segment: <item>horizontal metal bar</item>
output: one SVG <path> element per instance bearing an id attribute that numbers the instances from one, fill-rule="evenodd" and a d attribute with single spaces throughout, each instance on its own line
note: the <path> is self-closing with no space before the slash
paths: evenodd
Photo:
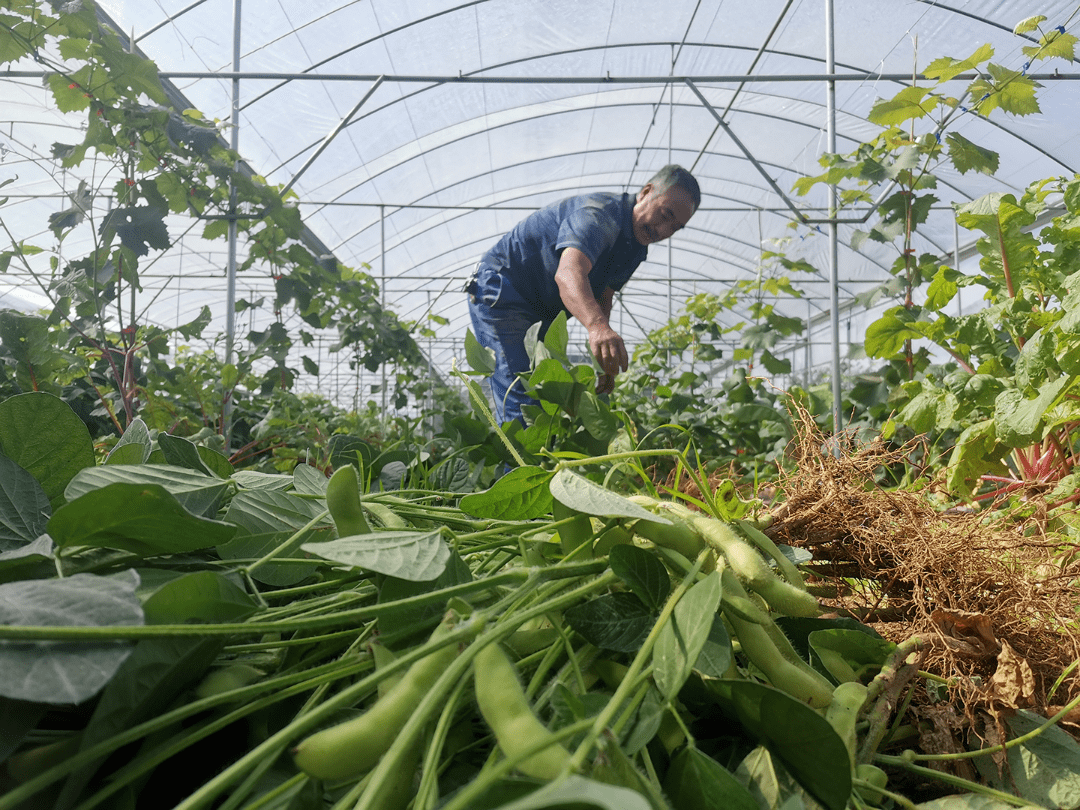
<path id="1" fill-rule="evenodd" d="M 909 83 L 913 81 L 937 81 L 918 74 L 913 77 L 910 73 L 791 73 L 787 74 L 762 74 L 750 76 L 743 74 L 728 74 L 689 76 L 594 76 L 560 77 L 433 75 L 385 75 L 386 82 L 416 83 L 533 84 L 639 84 L 700 83 L 725 84 L 787 82 L 816 82 L 835 81 L 839 82 L 890 81 Z M 230 80 L 238 79 L 280 81 L 353 81 L 374 82 L 381 74 L 322 73 L 246 71 L 162 71 L 158 74 L 161 79 L 201 79 L 208 78 Z M 1030 73 L 1025 77 L 1037 81 L 1080 81 L 1080 73 L 1054 73 Z M 0 78 L 41 78 L 55 72 L 39 70 L 0 70 Z M 983 76 L 973 73 L 963 73 L 953 77 L 948 81 L 972 81 Z"/>

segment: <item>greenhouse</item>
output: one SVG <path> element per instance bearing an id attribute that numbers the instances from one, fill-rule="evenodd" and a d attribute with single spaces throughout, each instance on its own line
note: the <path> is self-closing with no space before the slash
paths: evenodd
<path id="1" fill-rule="evenodd" d="M 1077 624 L 1080 379 L 1080 6 L 1073 2 L 827 0 L 342 2 L 8 0 L 0 11 L 0 795 L 0 808 L 398 808 L 402 810 L 593 807 L 621 810 L 1080 807 L 1080 635 Z M 625 206 L 624 237 L 645 260 L 587 296 L 628 356 L 606 361 L 562 275 L 549 278 L 560 312 L 525 334 L 521 417 L 500 420 L 503 350 L 478 331 L 467 290 L 483 257 L 527 216 L 598 193 Z M 641 210 L 689 194 L 670 238 L 642 239 Z M 696 179 L 700 203 L 686 185 L 657 186 L 656 172 L 674 163 Z M 581 251 L 558 244 L 559 272 Z"/>

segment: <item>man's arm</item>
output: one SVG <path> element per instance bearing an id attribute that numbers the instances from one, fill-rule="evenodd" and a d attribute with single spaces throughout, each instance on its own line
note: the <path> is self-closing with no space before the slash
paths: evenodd
<path id="1" fill-rule="evenodd" d="M 613 306 L 613 300 L 615 292 L 611 287 L 606 287 L 599 300 L 598 301 L 606 318 L 610 319 Z"/>
<path id="2" fill-rule="evenodd" d="M 616 375 L 627 368 L 628 358 L 623 340 L 610 326 L 608 319 L 611 310 L 613 293 L 610 288 L 606 289 L 600 302 L 594 297 L 587 277 L 593 265 L 584 252 L 572 247 L 567 247 L 562 252 L 555 278 L 562 300 L 568 311 L 584 325 L 588 332 L 591 351 L 601 367 L 607 379 L 599 381 L 598 386 L 601 391 L 610 390 Z"/>

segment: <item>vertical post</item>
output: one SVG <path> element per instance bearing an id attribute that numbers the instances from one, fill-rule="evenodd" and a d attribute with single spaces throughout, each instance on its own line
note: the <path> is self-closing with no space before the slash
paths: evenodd
<path id="1" fill-rule="evenodd" d="M 667 239 L 667 261 L 668 283 L 667 317 L 669 324 L 673 317 L 673 268 L 672 253 L 673 249 L 672 236 Z M 668 84 L 669 90 L 669 127 L 667 151 L 667 163 L 672 164 L 673 115 L 674 83 Z M 672 44 L 671 71 L 674 76 L 675 52 L 675 45 Z"/>
<path id="2" fill-rule="evenodd" d="M 429 333 L 428 340 L 428 345 L 427 360 L 429 381 L 427 396 L 429 416 L 429 440 L 433 442 L 436 429 L 435 419 L 435 398 L 434 393 L 435 373 L 433 357 L 434 355 L 434 349 L 433 336 Z M 429 313 L 433 307 L 430 290 L 426 292 L 427 300 L 427 310 Z"/>
<path id="3" fill-rule="evenodd" d="M 237 194 L 235 182 L 231 177 L 230 182 L 228 237 L 225 365 L 233 363 L 234 357 L 236 282 L 237 262 L 237 223 L 236 216 Z M 241 23 L 242 19 L 241 0 L 233 0 L 233 59 L 232 68 L 234 75 L 232 82 L 230 147 L 235 152 L 239 152 L 240 97 L 240 80 L 235 76 L 240 70 Z M 231 449 L 232 413 L 232 392 L 225 392 L 222 432 L 227 455 Z M 238 164 L 234 163 L 233 171 L 238 171 Z"/>
<path id="4" fill-rule="evenodd" d="M 386 307 L 386 253 L 385 230 L 385 205 L 379 205 L 380 231 L 380 304 L 384 311 Z M 380 365 L 381 377 L 382 411 L 383 419 L 387 413 L 387 380 L 386 363 L 385 359 Z"/>
<path id="5" fill-rule="evenodd" d="M 812 324 L 812 306 L 809 297 L 806 302 L 807 308 L 807 313 L 805 339 L 806 339 L 804 364 L 805 368 L 805 385 L 808 390 L 811 382 L 812 352 L 811 336 Z"/>
<path id="6" fill-rule="evenodd" d="M 834 220 L 829 225 L 830 300 L 832 343 L 832 362 L 831 367 L 834 435 L 839 435 L 841 428 L 841 386 L 838 261 L 838 226 L 835 221 L 838 205 L 837 187 L 829 184 L 829 216 Z M 826 22 L 826 72 L 831 76 L 835 71 L 835 53 L 834 30 L 835 17 L 834 0 L 825 0 Z M 827 148 L 830 153 L 836 153 L 836 112 L 835 81 L 831 79 L 827 81 Z M 834 444 L 834 451 L 839 453 L 839 444 Z"/>
<path id="7" fill-rule="evenodd" d="M 954 237 L 954 249 L 953 253 L 954 269 L 958 274 L 959 271 L 960 260 L 959 251 L 959 230 L 958 221 L 954 210 L 954 219 L 953 223 Z M 956 302 L 957 316 L 962 315 L 961 288 L 957 287 Z"/>

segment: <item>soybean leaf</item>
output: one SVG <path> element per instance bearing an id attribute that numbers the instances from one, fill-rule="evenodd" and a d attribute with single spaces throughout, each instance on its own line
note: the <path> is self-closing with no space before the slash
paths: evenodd
<path id="1" fill-rule="evenodd" d="M 714 571 L 692 586 L 675 605 L 671 619 L 661 630 L 653 651 L 654 682 L 667 700 L 674 698 L 690 673 L 707 640 L 720 603 L 721 595 L 720 573 Z"/>
<path id="2" fill-rule="evenodd" d="M 740 783 L 745 785 L 760 807 L 776 808 L 780 810 L 818 810 L 821 806 L 791 775 L 766 746 L 759 745 L 747 754 L 739 764 L 735 772 Z"/>
<path id="3" fill-rule="evenodd" d="M 295 480 L 293 476 L 267 473 L 249 470 L 239 470 L 232 475 L 232 479 L 241 489 L 258 490 L 288 491 L 294 487 Z"/>
<path id="4" fill-rule="evenodd" d="M 233 473 L 234 469 L 232 464 L 224 454 L 210 447 L 200 445 L 196 445 L 196 450 L 201 461 L 212 474 L 223 479 L 229 479 Z"/>
<path id="5" fill-rule="evenodd" d="M 808 637 L 810 648 L 829 673 L 839 681 L 858 680 L 866 683 L 879 672 L 885 661 L 895 648 L 896 644 L 853 629 L 828 629 L 811 632 Z"/>
<path id="6" fill-rule="evenodd" d="M 325 510 L 325 506 L 316 501 L 273 490 L 251 490 L 238 493 L 230 503 L 224 519 L 240 527 L 243 533 L 255 534 L 276 531 L 297 531 Z"/>
<path id="7" fill-rule="evenodd" d="M 650 804 L 643 795 L 634 790 L 603 783 L 577 775 L 571 775 L 565 778 L 542 786 L 530 794 L 509 803 L 500 805 L 492 810 L 540 810 L 581 805 L 598 807 L 602 810 L 651 810 Z"/>
<path id="8" fill-rule="evenodd" d="M 170 493 L 193 515 L 214 515 L 229 485 L 227 481 L 214 478 L 180 467 L 168 465 L 125 465 L 117 464 L 84 469 L 79 471 L 65 489 L 64 495 L 69 502 L 91 491 L 116 483 L 151 485 L 158 485 Z"/>
<path id="9" fill-rule="evenodd" d="M 587 641 L 598 647 L 619 652 L 636 652 L 647 636 L 655 620 L 655 615 L 633 593 L 615 592 L 569 608 L 563 613 L 567 623 Z"/>
<path id="10" fill-rule="evenodd" d="M 162 487 L 157 485 L 116 483 L 86 493 L 57 509 L 48 524 L 49 534 L 59 547 L 86 546 L 120 549 L 143 555 L 187 552 L 223 544 L 229 541 L 236 532 L 236 527 L 227 523 L 200 517 L 187 511 L 179 501 Z"/>
<path id="11" fill-rule="evenodd" d="M 554 357 L 564 362 L 567 366 L 571 365 L 567 357 L 567 352 L 569 339 L 567 323 L 567 316 L 564 309 L 549 326 L 544 337 L 544 344 Z"/>
<path id="12" fill-rule="evenodd" d="M 0 447 L 3 453 L 38 480 L 54 508 L 63 502 L 65 489 L 78 472 L 95 464 L 93 444 L 86 425 L 64 401 L 50 394 L 36 392 L 13 396 L 0 403 Z"/>
<path id="13" fill-rule="evenodd" d="M 257 605 L 249 594 L 233 579 L 220 573 L 209 571 L 199 571 L 173 577 L 157 588 L 145 601 L 144 610 L 146 622 L 150 624 L 163 624 L 202 621 L 210 623 L 238 622 L 256 612 Z"/>
<path id="14" fill-rule="evenodd" d="M 43 564 L 52 569 L 52 557 L 54 549 L 54 545 L 47 534 L 43 534 L 32 542 L 10 551 L 0 552 L 0 582 L 16 579 L 33 578 L 37 576 L 36 569 Z M 39 576 L 48 576 L 43 573 Z"/>
<path id="15" fill-rule="evenodd" d="M 689 746 L 681 751 L 672 762 L 664 781 L 663 787 L 676 810 L 758 810 L 758 804 L 748 790 L 738 782 L 735 776 L 716 761 L 695 747 Z"/>
<path id="16" fill-rule="evenodd" d="M 309 562 L 294 562 L 296 555 L 287 549 L 282 551 L 281 546 L 293 535 L 294 531 L 272 531 L 239 535 L 231 541 L 216 548 L 217 553 L 223 560 L 248 562 L 260 559 L 271 552 L 277 552 L 275 559 L 256 567 L 251 573 L 252 578 L 262 583 L 274 586 L 288 586 L 303 581 L 316 572 L 322 563 L 318 561 Z M 296 542 L 316 542 L 327 539 L 331 536 L 330 526 L 326 526 L 311 534 L 301 536 Z"/>
<path id="17" fill-rule="evenodd" d="M 473 371 L 488 377 L 495 371 L 496 365 L 495 353 L 492 349 L 482 346 L 476 338 L 471 329 L 467 328 L 464 345 L 466 356 L 466 362 Z"/>
<path id="18" fill-rule="evenodd" d="M 328 446 L 331 465 L 336 467 L 351 463 L 356 464 L 361 471 L 369 468 L 375 456 L 375 452 L 369 444 L 359 437 L 345 434 L 335 434 L 329 439 Z"/>
<path id="19" fill-rule="evenodd" d="M 706 677 L 715 678 L 721 678 L 725 676 L 731 664 L 733 651 L 731 639 L 721 616 L 717 613 L 713 618 L 706 641 L 702 648 L 694 665 L 693 669 Z"/>
<path id="20" fill-rule="evenodd" d="M 387 577 L 379 587 L 379 604 L 393 602 L 467 583 L 474 579 L 469 567 L 455 550 L 451 549 L 449 559 L 444 570 L 433 580 L 422 582 L 412 581 L 395 577 Z M 390 628 L 414 627 L 443 613 L 447 607 L 442 603 L 433 603 L 425 607 L 401 608 L 380 615 L 379 624 L 381 632 L 385 635 Z"/>
<path id="21" fill-rule="evenodd" d="M 828 618 L 806 618 L 778 616 L 776 622 L 784 633 L 788 637 L 797 653 L 805 659 L 810 659 L 809 636 L 816 631 L 837 629 L 855 631 L 865 634 L 871 639 L 882 640 L 881 636 L 872 628 L 854 619 L 846 617 Z"/>
<path id="22" fill-rule="evenodd" d="M 173 704 L 178 696 L 202 677 L 227 643 L 223 637 L 148 639 L 140 641 L 103 692 L 87 725 L 80 737 L 80 749 L 84 750 L 125 729 L 163 713 Z M 163 624 L 240 621 L 254 613 L 257 607 L 250 597 L 234 582 L 222 574 L 202 571 L 176 577 L 158 587 L 146 599 L 144 607 L 147 622 Z M 92 762 L 71 774 L 64 786 L 58 807 L 75 799 L 105 759 Z"/>
<path id="23" fill-rule="evenodd" d="M 667 525 L 671 521 L 652 513 L 622 496 L 610 491 L 567 469 L 562 469 L 555 473 L 549 484 L 551 495 L 561 503 L 579 512 L 602 517 L 620 517 L 646 520 Z"/>
<path id="24" fill-rule="evenodd" d="M 659 785 L 650 781 L 635 765 L 630 757 L 616 741 L 608 739 L 601 739 L 589 773 L 590 779 L 607 784 L 632 789 L 647 799 L 649 806 L 656 810 L 668 810 L 669 806 L 666 799 L 662 794 Z"/>
<path id="25" fill-rule="evenodd" d="M 391 491 L 401 489 L 404 481 L 408 474 L 408 468 L 406 464 L 399 460 L 392 460 L 387 463 L 383 464 L 378 471 L 378 477 L 381 489 L 384 491 Z"/>
<path id="26" fill-rule="evenodd" d="M 475 491 L 477 478 L 482 470 L 480 465 L 471 466 L 467 459 L 455 455 L 440 464 L 430 472 L 430 486 L 436 489 L 459 493 L 471 493 Z"/>
<path id="27" fill-rule="evenodd" d="M 512 469 L 487 490 L 464 496 L 460 502 L 460 508 L 467 513 L 477 517 L 504 520 L 524 520 L 537 518 L 547 514 L 551 508 L 551 496 L 547 486 L 554 473 L 539 467 L 524 466 Z"/>
<path id="28" fill-rule="evenodd" d="M 726 714 L 735 717 L 752 737 L 756 738 L 781 760 L 786 768 L 802 787 L 829 810 L 844 810 L 851 793 L 851 765 L 846 745 L 825 718 L 809 707 L 782 691 L 760 683 L 740 679 L 708 681 L 707 685 Z"/>
<path id="29" fill-rule="evenodd" d="M 612 548 L 609 553 L 609 563 L 612 570 L 641 600 L 650 609 L 658 611 L 666 600 L 671 590 L 670 575 L 665 565 L 658 559 L 656 555 L 634 545 L 620 545 Z"/>
<path id="30" fill-rule="evenodd" d="M 1002 776 L 993 766 L 980 765 L 980 770 L 991 785 L 1018 795 L 1041 807 L 1074 807 L 1080 804 L 1080 745 L 1066 732 L 1055 724 L 1021 746 L 1010 748 L 1008 756 L 1008 767 Z M 1045 723 L 1045 719 L 1026 710 L 1022 710 L 1006 720 L 1012 737 L 1029 733 Z"/>
<path id="31" fill-rule="evenodd" d="M 49 500 L 44 490 L 32 475 L 6 456 L 0 455 L 0 553 L 15 550 L 36 539 L 43 533 L 51 511 Z"/>
<path id="32" fill-rule="evenodd" d="M 308 464 L 298 464 L 293 470 L 292 476 L 294 489 L 297 493 L 324 497 L 327 489 L 328 478 L 322 471 Z"/>
<path id="33" fill-rule="evenodd" d="M 610 442 L 623 426 L 622 422 L 613 414 L 605 403 L 592 391 L 586 390 L 582 395 L 578 404 L 578 416 L 586 430 L 593 437 L 603 442 Z"/>
<path id="34" fill-rule="evenodd" d="M 550 702 L 552 715 L 551 724 L 551 729 L 558 730 L 583 719 L 596 716 L 606 705 L 611 695 L 597 692 L 588 692 L 579 695 L 573 692 L 563 683 L 556 683 Z"/>
<path id="35" fill-rule="evenodd" d="M 158 433 L 158 444 L 167 463 L 179 467 L 189 469 L 209 476 L 213 475 L 203 462 L 196 447 L 191 441 L 181 437 L 177 437 L 164 433 Z"/>
<path id="36" fill-rule="evenodd" d="M 132 652 L 132 645 L 117 642 L 5 641 L 0 644 L 0 695 L 14 699 L 53 704 L 81 703 L 98 693 Z M 143 610 L 135 594 L 139 578 L 132 569 L 112 576 L 77 574 L 61 579 L 24 581 L 0 584 L 0 624 L 30 626 L 110 626 L 143 624 Z"/>
<path id="37" fill-rule="evenodd" d="M 666 703 L 657 689 L 650 686 L 646 692 L 645 697 L 635 713 L 623 736 L 622 744 L 618 747 L 628 756 L 633 756 L 647 745 L 656 735 L 660 729 L 666 709 Z"/>
<path id="38" fill-rule="evenodd" d="M 135 417 L 128 425 L 123 434 L 106 457 L 105 464 L 144 464 L 150 456 L 152 445 L 147 426 L 141 418 Z"/>
<path id="39" fill-rule="evenodd" d="M 576 382 L 570 373 L 560 361 L 551 356 L 536 363 L 536 367 L 529 379 L 529 386 L 537 389 L 540 398 L 546 402 L 555 403 L 572 415 L 576 413 L 576 389 L 583 388 L 580 383 Z M 539 350 L 544 344 L 537 344 Z"/>
<path id="40" fill-rule="evenodd" d="M 311 554 L 343 564 L 412 581 L 429 581 L 438 577 L 445 569 L 450 557 L 450 551 L 440 530 L 428 532 L 403 531 L 381 532 L 364 535 L 356 535 L 321 543 L 305 543 L 300 547 Z"/>
<path id="41" fill-rule="evenodd" d="M 324 504 L 275 489 L 266 488 L 241 491 L 233 499 L 223 519 L 241 528 L 235 539 L 217 549 L 220 556 L 227 560 L 258 560 L 272 551 L 277 551 L 277 560 L 257 566 L 252 572 L 252 577 L 262 583 L 278 586 L 292 585 L 305 579 L 318 569 L 319 563 L 306 564 L 282 561 L 282 558 L 294 558 L 296 549 L 303 543 L 324 540 L 329 536 L 329 519 L 317 529 L 318 536 L 307 534 L 295 537 L 292 546 L 282 547 L 296 532 L 325 510 Z M 291 484 L 295 479 L 291 476 L 270 476 L 254 483 L 277 484 L 272 479 L 283 479 Z"/>

